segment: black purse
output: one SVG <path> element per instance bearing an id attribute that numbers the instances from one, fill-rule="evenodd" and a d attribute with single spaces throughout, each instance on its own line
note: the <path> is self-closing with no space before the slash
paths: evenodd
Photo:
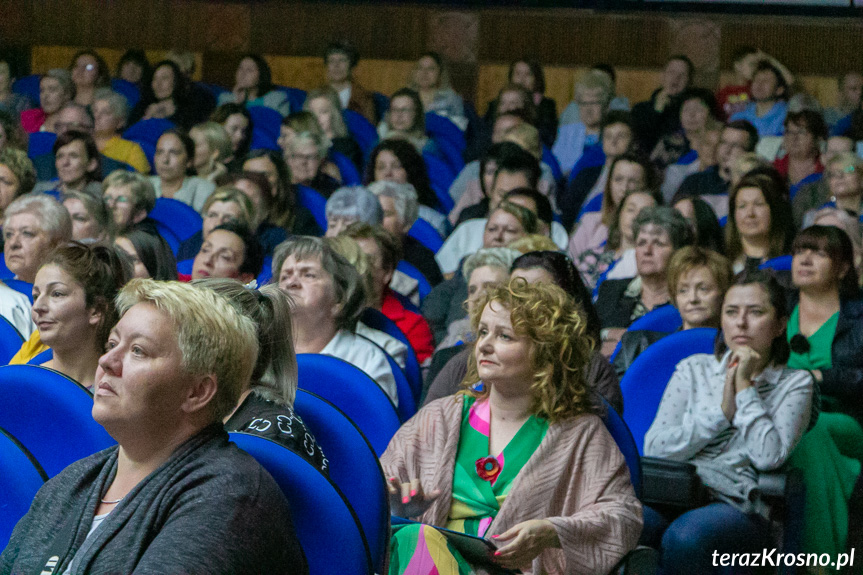
<path id="1" fill-rule="evenodd" d="M 641 457 L 642 471 L 642 501 L 649 505 L 659 507 L 671 507 L 689 509 L 697 508 L 710 502 L 710 496 L 708 488 L 703 484 L 693 464 L 652 457 Z"/>

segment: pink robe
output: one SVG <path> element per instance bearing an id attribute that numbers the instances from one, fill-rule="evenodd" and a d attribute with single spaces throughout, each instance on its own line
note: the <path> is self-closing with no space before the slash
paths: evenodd
<path id="1" fill-rule="evenodd" d="M 594 415 L 582 415 L 550 426 L 539 447 L 515 479 L 499 512 L 487 530 L 486 537 L 502 533 L 517 524 L 532 519 L 548 519 L 553 523 L 561 543 L 561 549 L 547 549 L 533 561 L 532 572 L 552 575 L 595 574 L 607 573 L 626 553 L 635 548 L 642 528 L 642 506 L 634 494 L 625 460 L 601 420 Z M 463 395 L 457 395 L 435 400 L 400 428 L 380 460 L 386 477 L 396 477 L 403 481 L 418 478 L 425 494 L 440 489 L 442 493 L 422 516 L 415 519 L 434 526 L 445 526 L 452 499 L 452 483 L 461 422 Z"/>

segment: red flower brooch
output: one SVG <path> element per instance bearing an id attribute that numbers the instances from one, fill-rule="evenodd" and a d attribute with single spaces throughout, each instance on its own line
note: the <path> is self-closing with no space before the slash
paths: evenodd
<path id="1" fill-rule="evenodd" d="M 475 462 L 476 472 L 481 479 L 491 482 L 494 482 L 501 470 L 498 460 L 493 456 L 481 457 Z"/>

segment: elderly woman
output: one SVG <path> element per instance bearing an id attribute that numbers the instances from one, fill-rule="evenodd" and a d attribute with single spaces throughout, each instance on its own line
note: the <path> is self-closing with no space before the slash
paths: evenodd
<path id="1" fill-rule="evenodd" d="M 133 268 L 133 277 L 144 279 L 153 279 L 163 281 L 177 280 L 177 262 L 169 245 L 161 236 L 148 233 L 141 230 L 131 230 L 115 238 L 114 246 L 126 254 Z"/>
<path id="2" fill-rule="evenodd" d="M 75 88 L 74 102 L 83 106 L 92 106 L 95 100 L 95 94 L 98 89 L 110 86 L 110 71 L 104 59 L 97 53 L 91 50 L 83 50 L 73 56 L 69 69 Z"/>
<path id="3" fill-rule="evenodd" d="M 770 274 L 757 271 L 737 275 L 724 297 L 721 316 L 722 333 L 718 336 L 716 355 L 696 354 L 680 362 L 665 390 L 656 418 L 645 436 L 644 455 L 692 463 L 710 493 L 712 502 L 683 514 L 672 522 L 662 537 L 662 568 L 667 573 L 716 573 L 712 558 L 716 553 L 760 551 L 769 546 L 767 509 L 759 494 L 757 483 L 759 473 L 776 469 L 784 464 L 809 425 L 814 390 L 812 376 L 805 371 L 788 369 L 785 365 L 789 353 L 785 330 L 787 311 L 783 290 Z"/>
<path id="4" fill-rule="evenodd" d="M 378 126 L 378 134 L 381 140 L 397 138 L 406 140 L 413 145 L 420 154 L 437 152 L 437 145 L 425 134 L 425 119 L 422 102 L 418 93 L 410 88 L 402 88 L 394 93 L 391 98 L 389 107 L 384 119 Z"/>
<path id="5" fill-rule="evenodd" d="M 362 186 L 340 187 L 328 200 L 325 207 L 327 223 L 326 237 L 334 237 L 338 235 L 354 222 L 361 222 L 371 225 L 380 225 L 383 218 L 383 211 L 374 194 Z"/>
<path id="6" fill-rule="evenodd" d="M 26 132 L 31 133 L 42 131 L 57 132 L 55 124 L 57 114 L 65 104 L 71 101 L 75 93 L 75 88 L 68 70 L 55 68 L 48 71 L 40 80 L 39 103 L 40 107 L 21 112 L 21 126 Z"/>
<path id="7" fill-rule="evenodd" d="M 32 284 L 37 272 L 50 252 L 57 246 L 72 239 L 72 224 L 68 211 L 59 203 L 48 195 L 27 195 L 18 198 L 6 208 L 3 229 L 5 262 L 8 269 L 15 274 L 15 278 Z"/>
<path id="8" fill-rule="evenodd" d="M 631 278 L 636 275 L 634 221 L 643 209 L 659 205 L 659 194 L 646 190 L 632 190 L 625 193 L 617 208 L 609 229 L 609 238 L 605 244 L 582 252 L 575 262 L 585 284 L 593 290 L 602 280 L 609 279 Z"/>
<path id="9" fill-rule="evenodd" d="M 610 356 L 628 326 L 635 320 L 652 310 L 669 303 L 670 298 L 667 279 L 668 263 L 674 251 L 693 243 L 693 233 L 686 219 L 672 208 L 657 206 L 644 209 L 636 218 L 633 225 L 637 276 L 633 278 L 607 280 L 600 284 L 596 304 L 602 328 L 602 351 L 606 357 Z"/>
<path id="10" fill-rule="evenodd" d="M 22 195 L 29 193 L 35 187 L 37 178 L 35 169 L 32 162 L 27 156 L 27 152 L 10 147 L 0 151 L 0 218 L 3 212 L 13 200 Z"/>
<path id="11" fill-rule="evenodd" d="M 179 129 L 172 129 L 162 133 L 157 142 L 154 159 L 156 175 L 149 178 L 153 186 L 157 197 L 171 198 L 187 204 L 200 212 L 206 199 L 213 191 L 215 187 L 213 183 L 192 175 L 192 166 L 195 155 L 194 143 L 187 133 Z"/>
<path id="12" fill-rule="evenodd" d="M 391 544 L 390 573 L 457 573 L 471 571 L 473 567 L 435 527 L 442 527 L 490 540 L 497 549 L 488 560 L 500 567 L 534 573 L 605 573 L 635 546 L 641 526 L 641 506 L 634 494 L 625 461 L 597 415 L 594 392 L 582 374 L 590 353 L 583 317 L 574 302 L 557 286 L 542 283 L 531 285 L 517 279 L 508 286 L 493 287 L 477 305 L 471 318 L 478 337 L 462 393 L 430 403 L 398 431 L 380 460 L 389 483 L 392 515 L 419 519 L 421 523 L 396 529 Z M 422 571 L 408 567 L 423 564 Z"/>
<path id="13" fill-rule="evenodd" d="M 575 100 L 578 106 L 579 114 L 579 121 L 559 126 L 552 151 L 565 176 L 569 176 L 573 168 L 581 158 L 586 147 L 595 145 L 600 141 L 602 121 L 613 95 L 614 88 L 611 79 L 606 72 L 591 70 L 580 78 L 575 86 Z"/>
<path id="14" fill-rule="evenodd" d="M 310 211 L 298 203 L 294 189 L 291 183 L 292 177 L 291 172 L 282 155 L 273 150 L 252 150 L 241 167 L 243 172 L 257 172 L 263 174 L 269 182 L 273 201 L 270 212 L 266 218 L 270 223 L 296 235 L 323 235 Z"/>
<path id="15" fill-rule="evenodd" d="M 670 302 L 679 312 L 682 319 L 681 330 L 703 327 L 719 328 L 722 299 L 730 284 L 732 276 L 730 264 L 726 258 L 718 253 L 695 246 L 685 246 L 674 253 L 668 264 L 668 290 Z M 620 378 L 637 357 L 650 345 L 669 334 L 665 332 L 645 330 L 629 331 L 624 333 L 620 341 L 620 347 L 615 356 L 613 363 L 616 372 Z"/>
<path id="16" fill-rule="evenodd" d="M 228 299 L 239 312 L 253 321 L 259 349 L 257 361 L 250 379 L 243 387 L 236 407 L 225 419 L 225 429 L 259 435 L 274 440 L 302 457 L 324 474 L 328 475 L 328 461 L 311 433 L 292 408 L 297 391 L 297 363 L 292 343 L 291 298 L 275 285 L 265 286 L 259 289 L 247 287 L 228 279 L 205 279 L 192 282 L 196 287 L 207 288 Z M 288 420 L 290 425 L 281 425 Z"/>
<path id="17" fill-rule="evenodd" d="M 208 121 L 194 126 L 189 133 L 195 145 L 195 154 L 193 162 L 193 167 L 197 176 L 213 182 L 228 172 L 225 164 L 233 155 L 232 143 L 228 134 L 224 127 L 216 122 Z"/>
<path id="18" fill-rule="evenodd" d="M 92 243 L 110 239 L 114 234 L 113 217 L 102 197 L 83 192 L 73 192 L 64 193 L 62 200 L 62 204 L 69 212 L 72 223 L 72 239 L 86 243 Z"/>
<path id="19" fill-rule="evenodd" d="M 142 91 L 142 97 L 130 116 L 130 124 L 142 119 L 162 118 L 168 120 L 184 129 L 188 129 L 195 123 L 198 112 L 194 107 L 190 98 L 189 83 L 187 78 L 180 68 L 174 61 L 164 60 L 155 64 L 150 82 Z"/>
<path id="20" fill-rule="evenodd" d="M 194 258 L 200 249 L 204 239 L 216 226 L 230 222 L 238 222 L 252 230 L 258 221 L 258 217 L 255 205 L 247 193 L 233 186 L 225 185 L 218 188 L 209 196 L 202 209 L 202 230 L 196 233 L 181 244 L 177 256 L 179 261 Z"/>
<path id="21" fill-rule="evenodd" d="M 154 220 L 147 219 L 149 212 L 153 210 L 156 200 L 156 194 L 150 179 L 140 173 L 121 170 L 117 170 L 108 175 L 102 182 L 102 194 L 106 207 L 110 210 L 117 233 L 124 233 L 134 229 L 141 229 L 152 234 L 158 234 Z"/>
<path id="22" fill-rule="evenodd" d="M 786 154 L 775 160 L 774 165 L 779 172 L 787 179 L 790 186 L 790 196 L 793 198 L 797 190 L 802 186 L 820 179 L 824 167 L 820 162 L 821 148 L 828 137 L 828 128 L 820 112 L 807 109 L 796 112 L 789 112 L 785 118 L 784 125 L 783 143 Z"/>
<path id="23" fill-rule="evenodd" d="M 383 213 L 382 227 L 388 231 L 400 240 L 404 260 L 418 269 L 433 287 L 443 281 L 443 277 L 434 257 L 434 252 L 407 233 L 418 218 L 418 197 L 415 189 L 411 184 L 386 181 L 379 181 L 368 184 L 367 189 L 376 196 L 381 206 Z"/>
<path id="24" fill-rule="evenodd" d="M 464 109 L 464 100 L 451 88 L 448 69 L 442 56 L 436 52 L 425 52 L 418 60 L 412 72 L 410 87 L 417 92 L 420 97 L 425 113 L 434 113 L 448 118 L 462 130 L 466 130 L 468 122 Z"/>
<path id="25" fill-rule="evenodd" d="M 577 271 L 567 256 L 557 251 L 535 251 L 525 253 L 514 260 L 511 267 L 511 278 L 522 278 L 530 284 L 542 282 L 559 286 L 573 299 L 585 319 L 585 336 L 595 341 L 599 340 L 599 320 L 591 300 L 589 293 L 580 279 Z M 623 414 L 623 399 L 619 385 L 619 381 L 608 362 L 595 348 L 584 370 L 585 380 L 619 412 Z M 424 401 L 425 405 L 437 398 L 457 393 L 459 386 L 467 372 L 469 358 L 472 352 L 469 346 L 461 346 L 457 354 L 447 361 L 437 376 L 432 378 L 432 382 Z M 494 283 L 478 291 L 477 300 Z M 432 376 L 434 365 L 428 376 Z"/>
<path id="26" fill-rule="evenodd" d="M 791 350 L 787 364 L 789 368 L 807 370 L 819 385 L 822 411 L 814 427 L 804 436 L 789 463 L 802 471 L 807 494 L 805 511 L 804 548 L 806 552 L 837 554 L 846 550 L 848 530 L 859 518 L 849 500 L 849 487 L 859 481 L 863 439 L 863 403 L 859 394 L 863 384 L 863 311 L 854 263 L 853 247 L 845 232 L 836 227 L 816 225 L 799 232 L 792 246 L 792 282 L 796 290 L 791 299 L 792 308 L 787 327 L 787 337 Z"/>
<path id="27" fill-rule="evenodd" d="M 398 404 L 395 380 L 384 352 L 373 344 L 356 335 L 353 330 L 366 302 L 362 281 L 356 270 L 320 238 L 298 237 L 285 242 L 278 247 L 273 258 L 273 271 L 279 286 L 293 298 L 294 340 L 296 353 L 315 353 L 334 356 L 354 365 L 369 375 L 386 394 L 394 404 Z"/>
<path id="28" fill-rule="evenodd" d="M 578 219 L 567 250 L 576 261 L 584 251 L 598 248 L 608 240 L 608 232 L 616 209 L 626 192 L 632 190 L 655 189 L 654 170 L 648 162 L 632 154 L 622 154 L 616 158 L 610 167 L 608 180 L 603 193 L 600 210 L 582 213 Z"/>
<path id="29" fill-rule="evenodd" d="M 338 181 L 325 173 L 321 169 L 330 144 L 311 132 L 304 132 L 296 135 L 287 145 L 286 158 L 292 174 L 292 184 L 301 184 L 312 188 L 327 198 L 339 187 Z"/>
<path id="30" fill-rule="evenodd" d="M 101 176 L 100 154 L 92 137 L 86 132 L 75 130 L 68 130 L 58 136 L 53 145 L 53 151 L 58 179 L 54 181 L 41 182 L 35 186 L 34 192 L 45 193 L 50 193 L 58 197 L 63 193 L 74 191 L 82 191 L 95 195 L 101 195 L 101 187 L 99 183 Z"/>
<path id="31" fill-rule="evenodd" d="M 250 456 L 231 445 L 221 421 L 234 409 L 255 365 L 258 349 L 253 322 L 235 310 L 227 300 L 211 291 L 178 283 L 133 279 L 118 296 L 119 321 L 111 331 L 96 374 L 93 416 L 120 444 L 69 466 L 40 490 L 28 514 L 17 525 L 6 551 L 0 557 L 0 571 L 33 573 L 49 562 L 59 572 L 156 572 L 307 573 L 306 560 L 294 534 L 287 502 L 272 477 Z"/>
<path id="32" fill-rule="evenodd" d="M 262 106 L 270 108 L 285 116 L 290 112 L 290 106 L 286 92 L 276 89 L 272 82 L 272 73 L 269 65 L 263 57 L 257 54 L 247 54 L 240 60 L 235 75 L 235 82 L 232 91 L 220 94 L 218 98 L 218 104 L 235 103 L 249 107 Z"/>
<path id="33" fill-rule="evenodd" d="M 150 172 L 150 164 L 143 150 L 139 144 L 121 137 L 121 132 L 126 126 L 129 113 L 128 103 L 125 97 L 107 88 L 103 88 L 96 91 L 92 105 L 92 111 L 94 119 L 94 127 L 93 136 L 100 153 L 109 158 L 130 166 L 140 173 L 146 174 Z"/>
<path id="34" fill-rule="evenodd" d="M 228 222 L 215 227 L 205 236 L 202 246 L 193 261 L 191 279 L 220 278 L 231 278 L 246 283 L 250 282 L 261 273 L 263 265 L 263 252 L 255 237 L 248 228 L 237 222 Z M 181 275 L 180 280 L 188 279 Z"/>
<path id="35" fill-rule="evenodd" d="M 785 254 L 793 236 L 793 227 L 790 208 L 784 192 L 773 178 L 758 174 L 747 175 L 732 189 L 729 199 L 729 214 L 725 230 L 726 236 L 727 255 L 732 262 L 733 268 L 737 274 L 744 269 L 753 270 L 766 260 Z"/>
<path id="36" fill-rule="evenodd" d="M 38 328 L 10 363 L 25 362 L 29 351 L 46 346 L 52 350 L 52 358 L 41 364 L 60 372 L 89 388 L 93 387 L 99 358 L 104 352 L 109 332 L 118 319 L 114 301 L 118 291 L 127 282 L 126 271 L 113 247 L 89 246 L 74 242 L 57 247 L 38 271 L 33 287 L 32 317 Z"/>
<path id="37" fill-rule="evenodd" d="M 825 173 L 830 197 L 827 203 L 806 212 L 803 216 L 803 226 L 811 225 L 813 219 L 818 210 L 825 207 L 836 207 L 856 216 L 863 214 L 863 160 L 852 152 L 844 152 L 836 155 L 828 161 Z"/>
<path id="38" fill-rule="evenodd" d="M 363 167 L 363 152 L 348 130 L 342 115 L 338 94 L 331 87 L 325 87 L 308 92 L 304 105 L 304 110 L 312 113 L 317 120 L 318 126 L 329 141 L 332 150 L 339 152 L 348 158 L 356 165 L 358 170 Z M 315 132 L 318 130 L 306 128 L 307 129 L 294 129 L 295 134 L 305 131 Z"/>

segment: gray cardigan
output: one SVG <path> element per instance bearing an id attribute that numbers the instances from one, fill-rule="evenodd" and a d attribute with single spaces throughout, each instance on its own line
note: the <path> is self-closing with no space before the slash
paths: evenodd
<path id="1" fill-rule="evenodd" d="M 292 527 L 288 504 L 272 477 L 251 457 L 231 443 L 221 424 L 213 424 L 180 446 L 166 462 L 134 488 L 87 539 L 97 504 L 116 472 L 118 449 L 117 445 L 72 464 L 40 488 L 27 515 L 17 525 L 0 560 L 0 574 L 52 572 L 63 573 L 72 561 L 71 574 L 110 573 L 162 574 L 166 573 L 247 574 L 259 573 L 308 574 L 307 564 Z"/>

